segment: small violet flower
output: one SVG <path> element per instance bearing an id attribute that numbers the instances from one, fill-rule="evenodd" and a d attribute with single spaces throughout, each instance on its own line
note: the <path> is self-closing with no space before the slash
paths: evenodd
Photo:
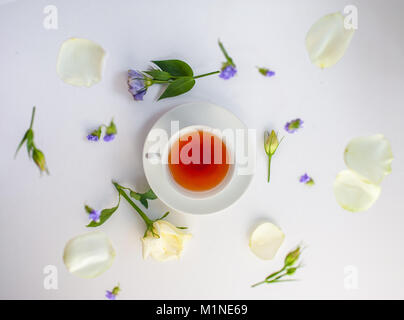
<path id="1" fill-rule="evenodd" d="M 98 142 L 101 137 L 102 133 L 102 128 L 105 128 L 105 135 L 103 139 L 106 142 L 113 141 L 117 133 L 117 128 L 113 120 L 113 118 L 108 126 L 104 124 L 100 125 L 99 127 L 86 137 L 90 141 Z"/>
<path id="2" fill-rule="evenodd" d="M 285 128 L 285 129 L 288 133 L 292 133 L 296 132 L 300 127 L 301 129 L 304 122 L 300 119 L 296 119 L 286 123 Z"/>
<path id="3" fill-rule="evenodd" d="M 91 220 L 98 223 L 100 220 L 101 211 L 97 210 L 93 210 L 93 209 L 89 212 L 89 216 L 90 220 Z"/>
<path id="4" fill-rule="evenodd" d="M 275 76 L 276 73 L 273 71 L 267 68 L 258 68 L 258 70 L 263 76 L 270 77 Z"/>
<path id="5" fill-rule="evenodd" d="M 228 54 L 223 45 L 221 41 L 219 39 L 218 43 L 221 50 L 227 61 L 223 63 L 219 77 L 226 80 L 231 78 L 235 76 L 237 72 L 236 66 L 232 59 Z"/>
<path id="6" fill-rule="evenodd" d="M 108 134 L 104 136 L 103 140 L 106 142 L 108 142 L 114 140 L 115 136 L 114 134 Z"/>
<path id="7" fill-rule="evenodd" d="M 105 297 L 110 300 L 116 300 L 116 297 L 121 289 L 120 289 L 119 285 L 117 286 L 115 286 L 112 291 L 108 290 L 107 289 Z"/>
<path id="8" fill-rule="evenodd" d="M 87 140 L 96 142 L 97 140 L 98 142 L 99 138 L 98 136 L 93 134 L 89 134 L 87 137 Z"/>
<path id="9" fill-rule="evenodd" d="M 299 180 L 300 182 L 310 186 L 314 185 L 314 181 L 310 176 L 309 177 L 307 173 L 306 173 L 302 175 Z"/>
<path id="10" fill-rule="evenodd" d="M 105 295 L 107 299 L 112 300 L 116 300 L 116 295 L 114 295 L 111 291 L 107 290 L 106 293 L 106 295 Z"/>
<path id="11" fill-rule="evenodd" d="M 146 94 L 147 88 L 151 83 L 149 79 L 139 72 L 138 72 L 134 70 L 128 70 L 128 79 L 127 81 L 128 85 L 128 89 L 131 94 L 136 101 L 142 101 L 145 94 Z"/>
<path id="12" fill-rule="evenodd" d="M 231 78 L 235 76 L 237 72 L 237 71 L 235 67 L 231 65 L 226 65 L 228 66 L 223 66 L 219 75 L 219 77 L 226 80 Z"/>

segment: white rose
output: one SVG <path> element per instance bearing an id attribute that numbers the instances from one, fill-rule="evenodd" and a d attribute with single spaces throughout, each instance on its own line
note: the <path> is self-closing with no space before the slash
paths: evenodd
<path id="1" fill-rule="evenodd" d="M 179 258 L 184 248 L 185 243 L 192 237 L 192 235 L 183 231 L 165 220 L 158 220 L 153 223 L 154 234 L 150 231 L 142 238 L 143 246 L 143 256 L 145 260 L 149 256 L 158 261 L 167 261 L 175 258 Z"/>

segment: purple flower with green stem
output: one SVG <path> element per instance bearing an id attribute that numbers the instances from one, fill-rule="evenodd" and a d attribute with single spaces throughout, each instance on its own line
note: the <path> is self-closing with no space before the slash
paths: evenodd
<path id="1" fill-rule="evenodd" d="M 106 291 L 105 297 L 110 300 L 116 300 L 116 296 L 118 295 L 121 290 L 119 284 L 118 285 L 114 287 L 111 291 L 109 290 Z"/>
<path id="2" fill-rule="evenodd" d="M 310 186 L 314 185 L 314 180 L 306 173 L 304 174 L 299 178 L 299 182 L 302 183 L 303 183 Z"/>
<path id="3" fill-rule="evenodd" d="M 129 91 L 136 101 L 141 101 L 146 93 L 148 88 L 154 84 L 165 85 L 165 89 L 159 97 L 158 100 L 177 96 L 185 93 L 191 90 L 194 86 L 197 79 L 220 73 L 219 70 L 198 75 L 194 75 L 194 72 L 190 66 L 184 61 L 177 59 L 170 59 L 168 60 L 155 60 L 151 61 L 154 65 L 150 70 L 142 71 L 129 70 L 127 82 Z"/>
<path id="4" fill-rule="evenodd" d="M 219 77 L 226 80 L 231 78 L 235 76 L 237 72 L 236 66 L 232 59 L 228 54 L 221 41 L 219 39 L 218 43 L 221 50 L 227 61 L 223 63 Z"/>
<path id="5" fill-rule="evenodd" d="M 263 67 L 257 67 L 259 72 L 260 73 L 264 76 L 268 77 L 272 77 L 275 76 L 276 73 L 273 71 L 267 68 Z"/>
<path id="6" fill-rule="evenodd" d="M 95 210 L 92 208 L 86 205 L 85 206 L 85 211 L 87 212 L 91 222 L 92 221 L 93 221 L 97 223 L 100 222 L 101 212 L 100 210 Z"/>
<path id="7" fill-rule="evenodd" d="M 302 128 L 302 126 L 304 122 L 300 119 L 298 119 L 300 118 L 296 119 L 286 123 L 285 128 L 285 130 L 289 133 L 293 133 L 297 131 L 298 129 Z"/>
<path id="8" fill-rule="evenodd" d="M 113 119 L 109 122 L 111 123 L 108 126 L 104 124 L 100 125 L 100 126 L 87 136 L 87 140 L 97 142 L 101 138 L 102 130 L 104 127 L 105 129 L 105 135 L 103 139 L 106 142 L 112 141 L 115 137 L 117 133 L 117 129 Z"/>

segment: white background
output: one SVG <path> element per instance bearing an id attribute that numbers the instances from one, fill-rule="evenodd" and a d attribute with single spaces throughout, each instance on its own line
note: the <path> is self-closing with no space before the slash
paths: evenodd
<path id="1" fill-rule="evenodd" d="M 132 1 L 44 1 L 2 0 L 0 8 L 0 133 L 1 141 L 0 162 L 1 218 L 0 241 L 0 298 L 71 299 L 104 299 L 104 292 L 120 282 L 122 288 L 121 299 L 235 299 L 328 298 L 346 299 L 369 298 L 404 298 L 403 248 L 404 232 L 403 181 L 404 177 L 403 146 L 404 2 L 399 0 L 325 1 L 263 1 Z M 142 191 L 148 186 L 142 171 L 141 152 L 145 136 L 152 125 L 164 112 L 179 104 L 194 101 L 208 101 L 228 108 L 258 133 L 259 143 L 265 129 L 283 130 L 284 123 L 299 116 L 305 121 L 304 128 L 294 135 L 288 135 L 273 160 L 271 184 L 266 183 L 266 157 L 262 148 L 257 149 L 257 172 L 249 189 L 236 205 L 222 213 L 200 217 L 172 213 L 167 220 L 189 227 L 194 236 L 180 261 L 161 263 L 142 259 L 140 239 L 144 231 L 143 222 L 124 201 L 116 213 L 102 228 L 113 241 L 118 256 L 110 270 L 94 280 L 83 280 L 68 273 L 62 261 L 63 248 L 67 240 L 86 231 L 87 216 L 82 208 L 85 203 L 100 209 L 114 205 L 117 196 L 110 182 L 111 178 Z M 391 142 L 395 157 L 392 174 L 383 181 L 381 197 L 368 212 L 355 214 L 342 210 L 333 198 L 332 185 L 336 174 L 344 168 L 343 149 L 352 137 L 382 132 Z M 185 59 L 198 74 L 216 70 L 224 59 L 216 43 L 221 38 L 240 70 L 236 78 L 225 81 L 216 76 L 199 80 L 192 91 L 183 96 L 156 102 L 159 88 L 151 88 L 141 103 L 134 102 L 127 91 L 126 72 L 127 68 L 147 69 L 149 60 L 172 58 Z M 347 3 L 357 5 L 359 12 L 359 28 L 344 58 L 332 68 L 322 71 L 310 63 L 304 45 L 305 35 L 312 24 L 323 15 L 342 10 Z M 71 37 L 84 37 L 101 44 L 108 53 L 103 80 L 90 89 L 73 87 L 62 82 L 56 75 L 56 59 L 61 43 Z M 255 257 L 248 248 L 248 236 L 256 224 L 263 220 L 273 221 L 286 232 L 286 240 L 274 261 L 264 262 Z M 250 289 L 250 285 L 281 266 L 284 255 L 301 241 L 308 246 L 303 255 L 305 267 L 296 274 L 300 281 Z M 28 126 L 33 105 L 37 106 L 35 125 L 36 143 L 45 152 L 51 175 L 41 177 L 23 148 L 15 161 L 13 156 L 18 143 Z M 114 115 L 119 132 L 115 142 L 94 144 L 85 140 L 86 134 L 99 124 L 108 122 Z M 57 6 L 59 17 L 59 30 L 47 30 L 43 27 L 44 7 L 50 4 Z M 58 290 L 45 290 L 43 268 L 54 264 L 58 270 Z M 344 288 L 344 268 L 351 265 L 358 269 L 359 289 L 350 291 Z M 312 189 L 298 183 L 298 177 L 306 171 L 315 179 L 316 184 Z M 263 78 L 254 66 L 267 66 L 278 72 L 274 78 Z M 148 212 L 155 218 L 167 209 L 156 200 Z"/>

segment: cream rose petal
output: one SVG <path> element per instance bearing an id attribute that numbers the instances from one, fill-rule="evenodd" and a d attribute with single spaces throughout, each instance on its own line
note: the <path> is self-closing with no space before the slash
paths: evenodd
<path id="1" fill-rule="evenodd" d="M 340 12 L 327 15 L 318 20 L 309 30 L 306 37 L 306 46 L 311 62 L 321 68 L 327 68 L 332 66 L 338 62 L 342 58 L 350 43 L 354 33 L 355 29 L 345 29 L 344 24 L 344 17 Z"/>
<path id="2" fill-rule="evenodd" d="M 385 176 L 391 173 L 391 162 L 393 161 L 393 157 L 390 142 L 381 134 L 355 138 L 350 141 L 345 150 L 344 157 L 345 162 L 348 168 L 354 171 L 371 182 L 379 185 Z"/>
<path id="3" fill-rule="evenodd" d="M 339 205 L 344 209 L 353 212 L 361 212 L 369 209 L 379 197 L 381 190 L 380 186 L 373 184 L 362 178 L 352 170 L 342 170 L 337 176 L 334 183 L 334 194 Z"/>
<path id="4" fill-rule="evenodd" d="M 175 226 L 168 222 L 163 220 L 159 220 L 153 223 L 155 232 L 160 236 L 155 238 L 149 231 L 146 237 L 142 238 L 143 246 L 143 256 L 145 260 L 149 256 L 158 261 L 166 261 L 174 259 L 178 259 L 181 255 L 185 245 L 193 235 L 186 233 L 179 229 Z"/>
<path id="5" fill-rule="evenodd" d="M 96 231 L 77 236 L 68 241 L 65 247 L 64 252 L 63 259 L 68 271 L 81 278 L 96 278 L 110 268 L 114 260 L 115 255 L 115 251 L 109 239 L 105 233 L 100 231 Z"/>
<path id="6" fill-rule="evenodd" d="M 76 86 L 84 86 L 89 87 L 101 81 L 104 62 L 105 52 L 103 48 L 99 45 L 90 40 L 77 38 L 72 38 L 65 41 L 62 45 L 60 49 L 57 64 L 57 72 L 60 78 L 67 83 Z"/>
<path id="7" fill-rule="evenodd" d="M 260 225 L 255 229 L 251 235 L 249 245 L 253 253 L 258 257 L 264 260 L 269 260 L 273 259 L 284 240 L 285 236 L 281 229 L 271 223 L 267 222 Z"/>

